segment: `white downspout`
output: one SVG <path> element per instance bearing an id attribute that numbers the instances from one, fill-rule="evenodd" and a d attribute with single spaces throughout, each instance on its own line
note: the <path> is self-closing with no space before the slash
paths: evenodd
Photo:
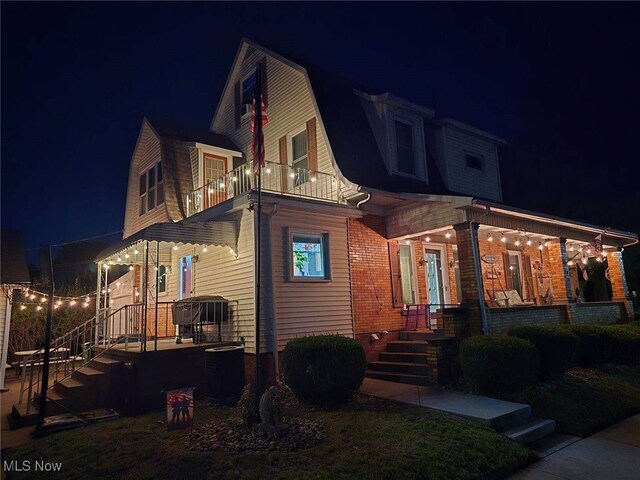
<path id="1" fill-rule="evenodd" d="M 0 391 L 6 391 L 5 384 L 5 376 L 6 372 L 5 368 L 8 351 L 8 346 L 12 308 L 12 302 L 10 296 L 13 296 L 14 290 L 9 290 L 13 293 L 9 294 L 7 291 L 6 302 L 4 329 L 2 349 L 0 357 Z"/>

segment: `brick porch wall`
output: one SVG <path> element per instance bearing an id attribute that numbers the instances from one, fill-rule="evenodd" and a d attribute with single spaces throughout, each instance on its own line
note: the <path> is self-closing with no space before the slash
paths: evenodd
<path id="1" fill-rule="evenodd" d="M 617 302 L 603 302 L 573 303 L 570 305 L 571 313 L 571 323 L 576 324 L 602 324 L 623 323 L 627 321 L 627 308 L 624 301 Z"/>
<path id="2" fill-rule="evenodd" d="M 625 283 L 623 276 L 623 269 L 621 263 L 621 252 L 612 252 L 607 257 L 607 264 L 608 264 L 612 290 L 614 300 L 622 300 L 626 298 Z"/>
<path id="3" fill-rule="evenodd" d="M 547 306 L 535 306 L 492 308 L 488 309 L 488 320 L 489 332 L 498 334 L 507 333 L 510 329 L 518 326 L 541 325 L 555 325 L 569 323 L 567 312 L 567 307 L 562 305 L 551 305 Z"/>
<path id="4" fill-rule="evenodd" d="M 355 334 L 379 333 L 383 330 L 392 331 L 404 330 L 406 318 L 401 315 L 401 308 L 394 308 L 392 298 L 391 273 L 388 242 L 385 237 L 386 231 L 385 218 L 381 216 L 368 215 L 360 219 L 348 219 L 349 249 L 349 260 L 351 275 L 352 298 Z"/>

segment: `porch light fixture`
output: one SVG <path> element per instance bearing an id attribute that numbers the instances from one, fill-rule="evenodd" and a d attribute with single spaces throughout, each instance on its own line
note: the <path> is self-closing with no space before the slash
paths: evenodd
<path id="1" fill-rule="evenodd" d="M 506 243 L 507 241 L 507 240 L 506 236 L 502 235 L 501 240 L 502 243 Z"/>
<path id="2" fill-rule="evenodd" d="M 493 237 L 491 233 L 489 233 L 487 237 L 488 242 L 493 242 Z"/>

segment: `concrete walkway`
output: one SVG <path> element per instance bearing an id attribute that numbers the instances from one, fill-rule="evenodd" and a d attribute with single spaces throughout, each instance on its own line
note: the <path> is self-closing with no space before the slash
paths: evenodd
<path id="1" fill-rule="evenodd" d="M 528 416 L 530 412 L 530 406 L 471 394 L 434 387 L 410 385 L 375 379 L 365 378 L 360 390 L 361 393 L 437 410 L 475 420 L 499 428 L 497 422 L 514 415 L 521 415 Z"/>
<path id="2" fill-rule="evenodd" d="M 634 480 L 640 478 L 640 413 L 590 437 L 578 441 L 546 457 L 510 478 L 510 480 L 580 480 L 584 479 L 599 480 Z"/>

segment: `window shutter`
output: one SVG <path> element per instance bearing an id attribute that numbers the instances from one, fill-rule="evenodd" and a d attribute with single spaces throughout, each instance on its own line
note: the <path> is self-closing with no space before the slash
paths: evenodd
<path id="1" fill-rule="evenodd" d="M 400 270 L 399 247 L 398 242 L 389 242 L 388 244 L 391 276 L 392 295 L 393 307 L 402 307 L 403 305 L 401 278 Z"/>
<path id="2" fill-rule="evenodd" d="M 316 128 L 316 118 L 314 117 L 306 123 L 307 139 L 307 150 L 309 165 L 309 170 L 316 172 L 318 171 L 317 145 Z"/>
<path id="3" fill-rule="evenodd" d="M 523 268 L 524 272 L 525 294 L 525 300 L 534 300 L 535 296 L 533 284 L 533 278 L 531 264 L 531 259 L 529 255 L 523 255 Z"/>
<path id="4" fill-rule="evenodd" d="M 280 164 L 282 165 L 281 172 L 281 191 L 283 192 L 288 191 L 288 169 L 287 140 L 287 135 L 281 137 L 279 141 L 279 148 Z"/>
<path id="5" fill-rule="evenodd" d="M 503 259 L 505 278 L 505 289 L 508 290 L 512 290 L 513 288 L 512 273 L 510 269 L 510 265 L 509 256 L 508 252 L 503 252 Z"/>
<path id="6" fill-rule="evenodd" d="M 235 123 L 236 129 L 240 128 L 241 124 L 241 106 L 240 104 L 241 100 L 240 95 L 241 97 L 241 86 L 240 82 L 236 82 L 234 89 L 234 95 L 235 117 Z"/>
<path id="7" fill-rule="evenodd" d="M 268 94 L 267 71 L 267 59 L 265 56 L 261 61 L 261 69 L 262 73 L 261 82 L 261 90 L 262 96 L 265 106 L 265 108 L 268 107 Z"/>

